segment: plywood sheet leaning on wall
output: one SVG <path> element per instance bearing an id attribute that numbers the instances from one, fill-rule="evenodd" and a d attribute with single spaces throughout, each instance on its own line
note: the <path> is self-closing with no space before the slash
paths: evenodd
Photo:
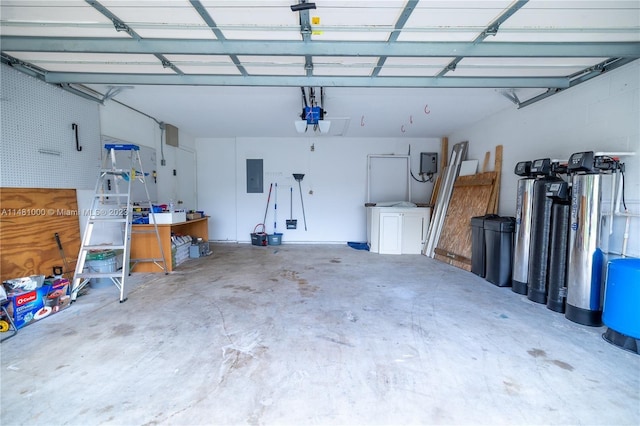
<path id="1" fill-rule="evenodd" d="M 51 275 L 55 266 L 66 267 L 54 235 L 58 233 L 67 262 L 65 273 L 67 278 L 71 278 L 74 272 L 77 255 L 80 247 L 79 214 L 75 189 L 25 188 L 0 188 L 0 249 L 0 275 L 2 280 L 33 275 Z"/>
<path id="2" fill-rule="evenodd" d="M 436 259 L 466 270 L 471 270 L 471 229 L 470 222 L 472 217 L 485 215 L 490 207 L 490 199 L 496 177 L 496 172 L 487 172 L 474 175 L 458 177 L 455 182 L 446 217 L 435 254 Z"/>

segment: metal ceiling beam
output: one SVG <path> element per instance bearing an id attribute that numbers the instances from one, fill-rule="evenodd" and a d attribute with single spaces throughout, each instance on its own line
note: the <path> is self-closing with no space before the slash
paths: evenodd
<path id="1" fill-rule="evenodd" d="M 409 0 L 406 4 L 396 23 L 395 22 L 394 31 L 390 35 L 388 39 L 389 43 L 396 43 L 402 29 L 413 12 L 419 0 Z M 381 56 L 378 60 L 376 66 L 373 71 L 372 75 L 375 76 L 379 75 L 379 73 L 387 59 L 387 56 Z"/>
<path id="2" fill-rule="evenodd" d="M 95 0 L 85 0 L 85 2 L 91 6 L 108 19 L 111 20 L 116 31 L 125 31 L 134 41 L 138 41 L 143 38 L 139 35 L 123 21 L 120 19 L 107 8 Z M 170 68 L 178 74 L 184 74 L 181 70 L 170 62 L 163 54 L 163 52 L 154 52 L 153 54 L 161 63 L 164 68 Z"/>
<path id="3" fill-rule="evenodd" d="M 56 84 L 69 83 L 92 84 L 128 84 L 151 85 L 198 85 L 221 86 L 236 86 L 319 87 L 398 87 L 471 88 L 538 88 L 542 87 L 566 88 L 570 85 L 568 78 L 542 77 L 390 77 L 375 77 L 289 76 L 254 76 L 220 75 L 188 75 L 142 74 L 88 73 L 56 72 L 46 72 L 45 81 Z"/>
<path id="4" fill-rule="evenodd" d="M 190 0 L 191 5 L 205 22 L 218 40 L 223 41 L 227 39 L 219 28 L 218 29 L 216 23 L 199 0 Z M 237 68 L 239 72 L 243 75 L 248 75 L 247 71 L 241 63 L 237 55 L 230 55 L 230 58 Z"/>
<path id="5" fill-rule="evenodd" d="M 0 36 L 0 44 L 3 51 L 90 53 L 174 54 L 291 56 L 341 56 L 436 57 L 580 57 L 615 57 L 640 58 L 640 42 L 488 42 L 476 44 L 469 42 L 382 42 L 348 41 L 333 42 L 329 41 L 255 41 L 184 39 L 141 39 L 52 37 Z"/>
<path id="6" fill-rule="evenodd" d="M 485 28 L 472 42 L 474 44 L 478 44 L 485 40 L 489 35 L 494 36 L 496 35 L 501 24 L 505 22 L 509 18 L 524 6 L 530 0 L 517 0 Z M 461 56 L 458 56 L 451 61 L 437 76 L 443 76 L 447 73 L 455 70 L 458 63 L 465 57 Z"/>
<path id="7" fill-rule="evenodd" d="M 592 67 L 586 69 L 569 77 L 569 87 L 565 88 L 549 88 L 546 92 L 522 102 L 518 101 L 516 104 L 518 109 L 523 108 L 537 102 L 559 93 L 567 89 L 575 86 L 627 64 L 633 61 L 633 59 L 625 58 L 611 58 L 603 62 Z"/>

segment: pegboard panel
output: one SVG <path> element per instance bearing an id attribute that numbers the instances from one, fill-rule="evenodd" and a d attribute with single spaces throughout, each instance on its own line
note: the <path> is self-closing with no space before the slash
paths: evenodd
<path id="1" fill-rule="evenodd" d="M 0 140 L 2 149 L 0 155 L 0 186 L 9 187 L 94 189 L 100 165 L 100 129 L 99 104 L 68 92 L 17 71 L 6 65 L 1 65 L 0 73 Z M 78 125 L 79 144 L 83 150 L 77 151 L 72 122 Z"/>

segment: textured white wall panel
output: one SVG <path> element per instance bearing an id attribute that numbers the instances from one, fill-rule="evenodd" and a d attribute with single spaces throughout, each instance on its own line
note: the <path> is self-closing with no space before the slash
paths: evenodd
<path id="1" fill-rule="evenodd" d="M 0 186 L 10 187 L 64 188 L 93 189 L 98 175 L 101 148 L 100 133 L 99 104 L 72 94 L 61 89 L 19 72 L 6 65 L 0 65 Z M 79 125 L 78 133 L 82 151 L 77 151 L 72 123 Z"/>

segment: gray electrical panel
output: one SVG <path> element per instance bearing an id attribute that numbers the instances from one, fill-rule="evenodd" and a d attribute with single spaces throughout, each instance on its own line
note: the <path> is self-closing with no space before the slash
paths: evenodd
<path id="1" fill-rule="evenodd" d="M 170 124 L 165 124 L 165 133 L 166 131 L 165 141 L 166 145 L 177 147 L 179 147 L 179 133 L 178 128 Z"/>
<path id="2" fill-rule="evenodd" d="M 437 173 L 437 153 L 432 153 L 422 152 L 420 155 L 420 174 L 433 174 Z"/>
<path id="3" fill-rule="evenodd" d="M 247 193 L 263 193 L 263 159 L 246 159 L 246 171 L 247 189 Z"/>

